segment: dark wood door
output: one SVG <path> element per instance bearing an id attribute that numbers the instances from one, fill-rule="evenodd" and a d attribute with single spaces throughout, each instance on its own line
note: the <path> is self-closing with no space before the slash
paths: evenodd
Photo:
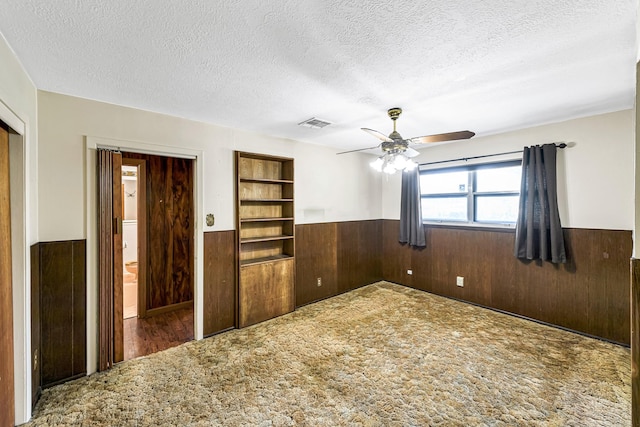
<path id="1" fill-rule="evenodd" d="M 9 168 L 9 138 L 8 129 L 0 121 L 0 426 L 13 426 L 15 419 L 14 386 L 13 339 L 12 265 L 11 250 L 10 201 Z"/>

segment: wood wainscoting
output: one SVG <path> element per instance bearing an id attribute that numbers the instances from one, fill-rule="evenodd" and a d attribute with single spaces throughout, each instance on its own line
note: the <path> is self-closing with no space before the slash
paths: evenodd
<path id="1" fill-rule="evenodd" d="M 631 342 L 632 392 L 632 427 L 640 427 L 640 260 L 636 259 L 631 259 L 631 290 L 630 294 L 631 302 Z"/>
<path id="2" fill-rule="evenodd" d="M 34 376 L 40 368 L 41 386 L 45 388 L 86 374 L 86 243 L 83 239 L 71 241 L 43 242 L 31 246 L 32 287 L 38 287 L 37 293 L 39 297 L 38 306 L 32 306 L 32 310 L 39 310 L 36 315 L 32 315 L 32 319 L 39 319 L 39 324 L 31 326 L 40 333 L 39 357 L 32 361 L 35 366 Z"/>
<path id="3" fill-rule="evenodd" d="M 378 281 L 382 279 L 381 260 L 382 220 L 357 221 L 305 224 L 296 225 L 296 307 L 326 298 Z"/>
<path id="4" fill-rule="evenodd" d="M 208 232 L 204 233 L 204 326 L 203 331 L 205 337 L 234 327 L 236 323 L 237 291 L 235 280 L 235 230 L 228 231 Z"/>
<path id="5" fill-rule="evenodd" d="M 625 345 L 630 345 L 629 261 L 632 251 L 632 236 L 630 231 L 579 229 L 564 229 L 564 236 L 569 262 L 563 266 L 545 262 L 525 262 L 513 256 L 514 235 L 512 231 L 439 227 L 426 227 L 427 247 L 418 251 L 397 242 L 399 220 L 383 220 L 383 277 L 387 280 L 426 291 L 526 317 Z M 464 287 L 456 287 L 456 276 L 464 276 Z M 411 268 L 413 275 L 406 273 Z"/>

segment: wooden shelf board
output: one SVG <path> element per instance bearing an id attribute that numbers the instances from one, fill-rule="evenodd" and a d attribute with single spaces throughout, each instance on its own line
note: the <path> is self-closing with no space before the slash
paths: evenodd
<path id="1" fill-rule="evenodd" d="M 266 183 L 277 184 L 293 184 L 293 180 L 276 179 L 256 178 L 240 178 L 240 182 Z"/>
<path id="2" fill-rule="evenodd" d="M 240 261 L 240 265 L 243 266 L 253 265 L 258 264 L 270 262 L 279 261 L 289 259 L 293 259 L 293 255 L 279 254 L 281 255 L 269 256 L 270 257 L 257 258 L 242 260 Z"/>
<path id="3" fill-rule="evenodd" d="M 242 238 L 241 241 L 242 244 L 247 243 L 263 242 L 272 241 L 276 241 L 283 240 L 292 239 L 295 237 L 292 235 L 279 235 L 275 236 L 256 237 L 248 238 Z"/>
<path id="4" fill-rule="evenodd" d="M 291 221 L 295 218 L 291 217 L 270 217 L 266 218 L 241 218 L 240 221 L 241 223 L 256 222 L 260 222 L 281 221 Z"/>
<path id="5" fill-rule="evenodd" d="M 265 203 L 263 202 L 271 203 L 292 202 L 293 202 L 293 199 L 241 199 L 240 202 L 243 203 Z"/>

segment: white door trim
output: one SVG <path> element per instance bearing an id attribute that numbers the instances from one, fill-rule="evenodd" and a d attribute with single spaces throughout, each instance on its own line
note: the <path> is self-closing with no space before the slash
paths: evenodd
<path id="1" fill-rule="evenodd" d="M 96 149 L 101 148 L 110 148 L 139 153 L 174 157 L 195 159 L 194 166 L 195 179 L 194 192 L 194 210 L 195 218 L 194 243 L 195 247 L 194 268 L 194 337 L 197 341 L 203 338 L 203 294 L 204 290 L 203 277 L 203 216 L 201 212 L 204 205 L 204 154 L 202 150 L 153 144 L 145 142 L 120 140 L 90 136 L 85 136 L 86 184 L 85 191 L 86 197 L 85 222 L 87 249 L 87 362 L 87 373 L 90 374 L 97 371 L 98 357 L 98 303 L 97 238 L 98 234 L 97 219 L 97 180 Z"/>
<path id="2" fill-rule="evenodd" d="M 26 123 L 0 100 L 0 119 L 12 129 L 17 134 L 9 133 L 10 165 L 11 216 L 12 248 L 13 325 L 14 345 L 14 384 L 15 418 L 16 423 L 20 424 L 29 420 L 31 416 L 32 383 L 31 368 L 31 287 L 29 234 L 30 236 L 30 222 L 27 216 L 30 193 L 27 176 L 28 169 Z"/>

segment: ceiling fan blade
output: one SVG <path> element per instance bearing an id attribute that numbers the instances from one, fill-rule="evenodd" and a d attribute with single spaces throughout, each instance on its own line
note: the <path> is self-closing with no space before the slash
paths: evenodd
<path id="1" fill-rule="evenodd" d="M 367 128 L 360 128 L 364 131 L 368 133 L 385 142 L 393 142 L 393 140 L 387 136 L 375 130 Z"/>
<path id="2" fill-rule="evenodd" d="M 381 144 L 378 145 L 374 147 L 370 147 L 366 148 L 358 149 L 342 152 L 336 153 L 337 155 L 349 153 L 363 151 L 375 149 L 380 147 Z"/>
<path id="3" fill-rule="evenodd" d="M 404 152 L 404 153 L 407 157 L 412 158 L 419 155 L 420 153 L 416 150 L 412 148 L 409 147 L 408 146 Z"/>
<path id="4" fill-rule="evenodd" d="M 411 143 L 418 144 L 440 142 L 458 140 L 468 139 L 474 136 L 476 133 L 466 130 L 465 131 L 461 131 L 449 133 L 431 135 L 427 136 L 418 137 L 407 139 Z"/>

